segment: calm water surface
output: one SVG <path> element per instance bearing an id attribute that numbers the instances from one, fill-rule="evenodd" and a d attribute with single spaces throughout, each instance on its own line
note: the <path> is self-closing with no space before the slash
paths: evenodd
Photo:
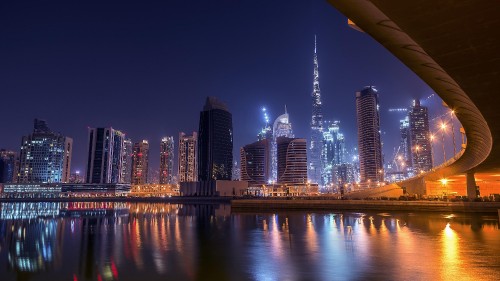
<path id="1" fill-rule="evenodd" d="M 231 213 L 230 205 L 189 205 L 134 203 L 1 203 L 0 208 L 0 280 L 232 280 L 500 280 L 500 234 L 498 217 L 482 215 L 411 213 L 293 212 L 259 213 Z"/>

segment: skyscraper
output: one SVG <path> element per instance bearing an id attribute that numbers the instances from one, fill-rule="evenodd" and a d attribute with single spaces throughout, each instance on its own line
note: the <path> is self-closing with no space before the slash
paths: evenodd
<path id="1" fill-rule="evenodd" d="M 185 134 L 182 131 L 179 135 L 179 141 L 178 164 L 178 176 L 179 182 L 194 182 L 198 180 L 197 155 L 197 151 L 198 147 L 197 143 L 198 137 L 196 132 L 193 132 L 191 136 Z"/>
<path id="2" fill-rule="evenodd" d="M 121 183 L 122 181 L 124 144 L 125 134 L 118 130 L 109 127 L 107 128 L 89 128 L 88 141 L 88 152 L 86 176 L 85 181 L 88 183 Z"/>
<path id="3" fill-rule="evenodd" d="M 398 155 L 396 157 L 398 172 L 402 172 L 404 178 L 408 176 L 406 172 L 412 167 L 411 158 L 411 146 L 409 120 L 408 115 L 404 119 L 400 120 L 400 131 L 401 137 Z"/>
<path id="4" fill-rule="evenodd" d="M 314 65 L 313 74 L 312 108 L 311 131 L 311 136 L 309 146 L 309 156 L 308 171 L 309 179 L 314 183 L 321 183 L 321 178 L 322 168 L 321 157 L 323 134 L 323 123 L 322 106 L 319 82 L 319 71 L 317 51 L 316 38 L 315 36 L 315 43 L 313 61 Z"/>
<path id="5" fill-rule="evenodd" d="M 289 119 L 289 115 L 287 112 L 286 104 L 285 106 L 285 113 L 281 115 L 274 121 L 273 126 L 273 137 L 271 145 L 271 181 L 276 182 L 277 180 L 278 169 L 277 168 L 277 138 L 280 137 L 294 138 L 294 136 L 292 128 L 292 124 Z"/>
<path id="6" fill-rule="evenodd" d="M 379 100 L 379 96 L 375 87 L 373 86 L 368 86 L 359 92 L 356 92 L 356 109 L 358 140 L 359 163 L 361 183 L 370 186 L 375 183 L 383 181 L 384 177 L 382 154 L 382 149 L 380 131 Z"/>
<path id="7" fill-rule="evenodd" d="M 21 146 L 18 183 L 48 183 L 67 182 L 69 181 L 72 150 L 73 143 L 72 139 L 53 132 L 49 129 L 45 121 L 38 119 L 34 119 L 34 129 L 33 133 L 27 136 L 23 136 Z"/>
<path id="8" fill-rule="evenodd" d="M 326 122 L 327 126 L 326 130 L 323 133 L 323 146 L 321 155 L 323 164 L 322 165 L 322 186 L 327 186 L 333 183 L 339 182 L 335 178 L 334 167 L 341 164 L 345 163 L 346 152 L 344 135 L 340 131 L 340 121 L 334 121 L 332 122 Z"/>
<path id="9" fill-rule="evenodd" d="M 0 183 L 15 183 L 17 180 L 17 171 L 19 163 L 16 152 L 2 149 L 0 151 Z"/>
<path id="10" fill-rule="evenodd" d="M 305 139 L 296 138 L 278 137 L 277 142 L 278 175 L 278 183 L 289 184 L 304 184 L 308 182 L 307 167 L 307 144 Z"/>
<path id="11" fill-rule="evenodd" d="M 143 140 L 143 141 L 135 143 L 133 147 L 132 166 L 132 175 L 131 184 L 136 185 L 144 184 L 148 183 L 148 167 L 149 145 L 147 140 Z"/>
<path id="12" fill-rule="evenodd" d="M 173 170 L 174 148 L 174 139 L 172 135 L 168 137 L 164 137 L 161 142 L 160 147 L 160 175 L 159 184 L 173 184 Z"/>
<path id="13" fill-rule="evenodd" d="M 123 144 L 122 165 L 122 170 L 121 183 L 131 183 L 132 167 L 133 148 L 133 144 L 131 140 L 129 139 L 125 139 Z"/>
<path id="14" fill-rule="evenodd" d="M 259 141 L 264 139 L 268 139 L 272 140 L 273 135 L 273 131 L 270 125 L 268 113 L 267 115 L 267 109 L 264 107 L 262 110 L 264 117 L 265 124 L 264 126 L 259 133 L 258 132 L 257 138 Z"/>
<path id="15" fill-rule="evenodd" d="M 427 107 L 421 106 L 419 100 L 414 100 L 413 103 L 408 112 L 409 126 L 409 135 L 411 142 L 411 154 L 412 166 L 415 174 L 431 170 L 433 165 L 432 160 L 432 153 L 431 148 L 429 126 L 428 111 Z"/>
<path id="16" fill-rule="evenodd" d="M 198 177 L 199 181 L 219 180 L 231 180 L 232 173 L 233 157 L 232 153 L 233 147 L 233 138 L 232 115 L 228 110 L 225 104 L 214 97 L 207 97 L 205 105 L 200 115 L 198 142 Z"/>
<path id="17" fill-rule="evenodd" d="M 241 176 L 241 180 L 250 182 L 248 184 L 256 185 L 267 184 L 271 177 L 271 139 L 264 139 L 245 146 L 240 149 Z"/>

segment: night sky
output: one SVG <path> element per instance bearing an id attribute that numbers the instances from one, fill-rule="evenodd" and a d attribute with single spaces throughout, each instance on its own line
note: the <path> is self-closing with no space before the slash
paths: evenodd
<path id="1" fill-rule="evenodd" d="M 286 103 L 296 137 L 309 138 L 313 68 L 314 34 L 318 39 L 319 69 L 324 118 L 340 120 L 349 149 L 357 144 L 355 118 L 355 92 L 367 85 L 374 85 L 379 89 L 382 118 L 381 122 L 385 154 L 390 155 L 399 141 L 399 121 L 401 114 L 387 112 L 388 108 L 409 106 L 411 98 L 423 98 L 432 94 L 432 90 L 372 38 L 348 27 L 346 18 L 323 0 L 306 1 L 232 0 L 221 1 L 191 0 L 161 1 L 11 1 L 0 1 L 0 102 L 1 106 L 0 147 L 19 151 L 21 136 L 31 133 L 34 118 L 46 119 L 51 129 L 74 139 L 72 170 L 83 170 L 86 161 L 87 127 L 111 126 L 124 131 L 133 141 L 147 139 L 150 143 L 150 167 L 159 168 L 159 140 L 164 136 L 173 135 L 177 141 L 179 132 L 197 131 L 200 112 L 207 96 L 216 96 L 227 104 L 233 115 L 235 159 L 239 159 L 239 147 L 254 141 L 263 121 L 260 107 L 268 107 L 272 120 L 283 113 Z"/>

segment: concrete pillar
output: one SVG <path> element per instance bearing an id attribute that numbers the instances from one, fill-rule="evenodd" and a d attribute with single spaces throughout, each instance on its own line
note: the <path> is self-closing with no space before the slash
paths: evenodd
<path id="1" fill-rule="evenodd" d="M 472 200 L 477 198 L 476 183 L 474 175 L 474 172 L 467 172 L 466 176 L 467 188 L 467 195 L 469 199 L 473 199 Z"/>

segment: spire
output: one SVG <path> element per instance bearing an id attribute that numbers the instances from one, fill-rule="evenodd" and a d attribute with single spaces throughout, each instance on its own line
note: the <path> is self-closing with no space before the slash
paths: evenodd
<path id="1" fill-rule="evenodd" d="M 285 103 L 285 114 L 287 114 L 287 107 Z"/>
<path id="2" fill-rule="evenodd" d="M 317 54 L 317 44 L 316 35 L 315 33 L 314 40 L 315 45 L 314 50 L 314 54 Z"/>
<path id="3" fill-rule="evenodd" d="M 319 68 L 317 50 L 317 37 L 315 34 L 314 41 L 313 68 L 313 90 L 311 94 L 312 99 L 311 134 L 311 139 L 309 143 L 308 164 L 308 178 L 314 183 L 321 183 L 321 176 L 322 170 L 321 163 L 321 159 L 323 131 L 323 123 L 322 106 L 319 82 Z"/>

